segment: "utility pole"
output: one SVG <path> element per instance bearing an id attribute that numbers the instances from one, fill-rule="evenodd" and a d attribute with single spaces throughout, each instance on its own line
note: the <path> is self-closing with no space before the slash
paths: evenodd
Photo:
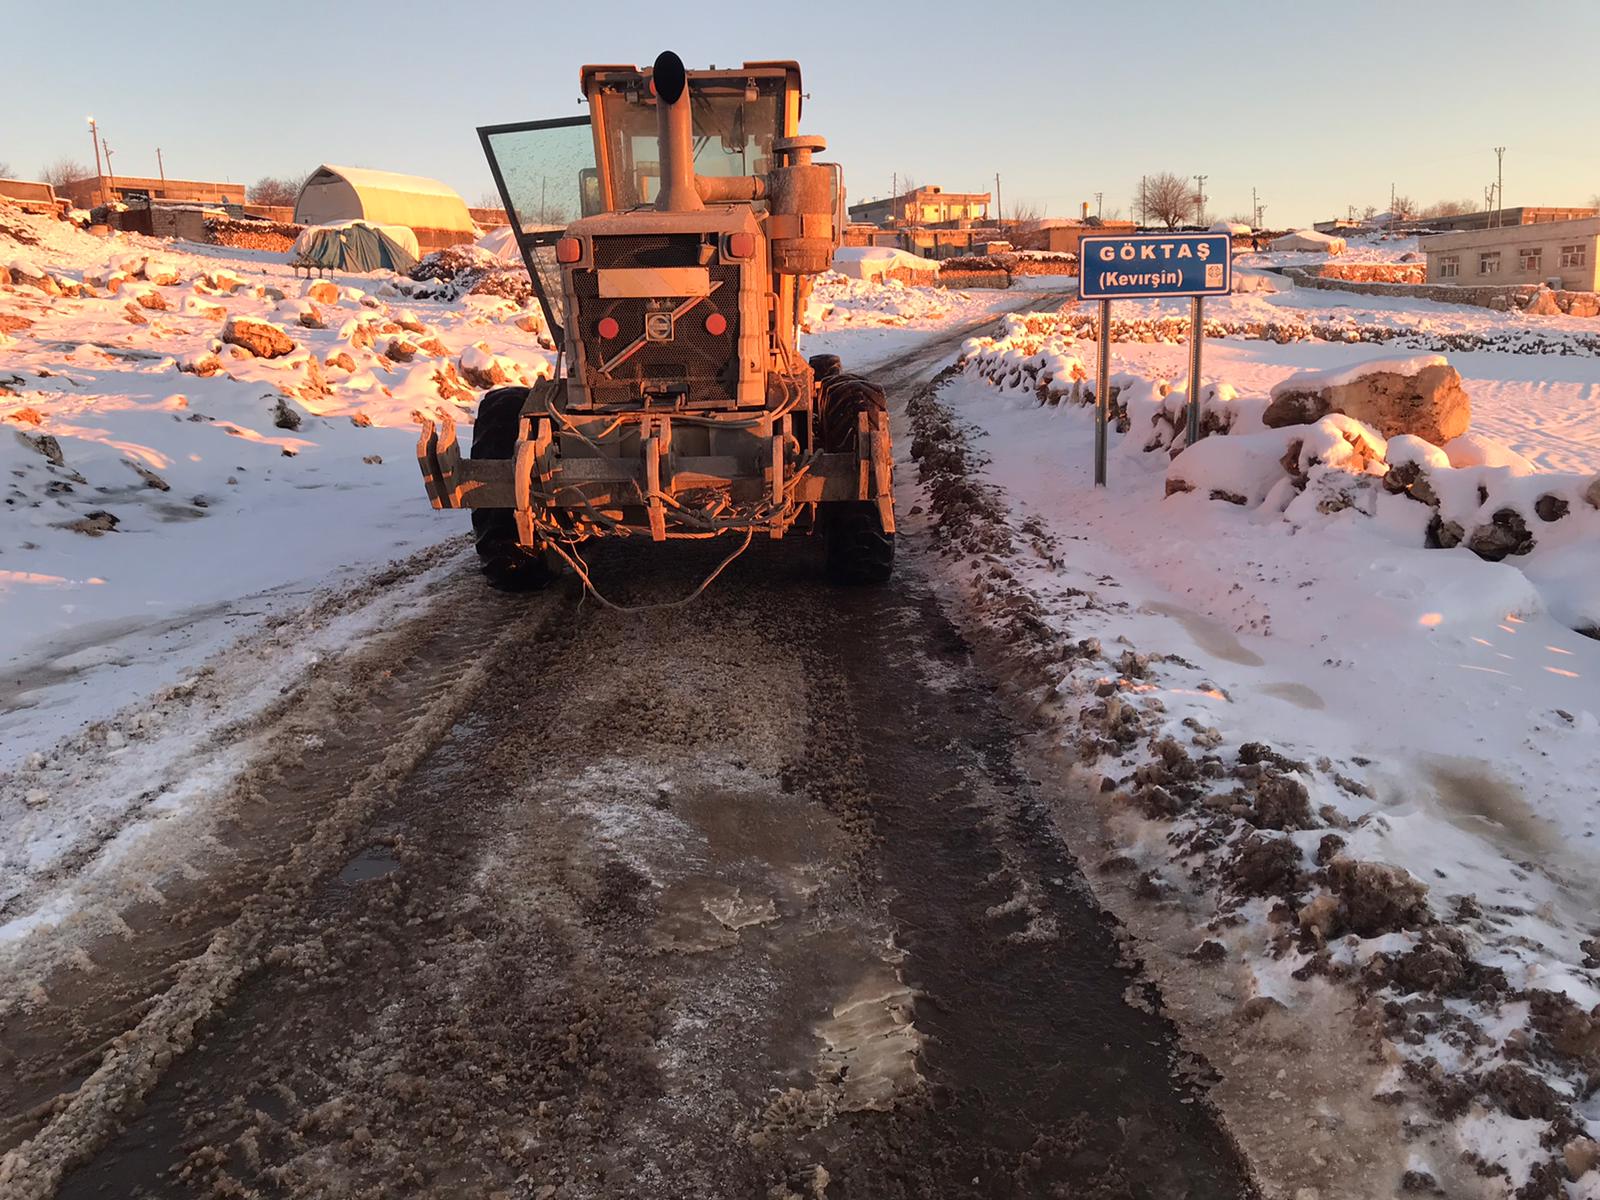
<path id="1" fill-rule="evenodd" d="M 1197 205 L 1196 214 L 1196 224 L 1203 223 L 1205 207 L 1204 185 L 1208 177 L 1207 175 L 1195 175 L 1198 187 L 1196 201 Z"/>
<path id="2" fill-rule="evenodd" d="M 165 187 L 166 183 L 164 169 L 164 162 L 162 156 L 162 151 L 160 147 L 156 147 L 156 152 L 158 160 L 158 171 L 161 180 L 163 193 L 165 193 Z"/>
<path id="3" fill-rule="evenodd" d="M 1146 176 L 1142 175 L 1141 177 L 1139 197 L 1139 223 L 1141 227 L 1147 223 L 1146 194 Z"/>
<path id="4" fill-rule="evenodd" d="M 112 164 L 112 152 L 102 134 L 100 141 L 105 154 L 105 171 L 109 179 L 109 194 L 114 194 L 116 186 L 114 170 Z"/>
<path id="5" fill-rule="evenodd" d="M 100 140 L 95 118 L 91 115 L 87 119 L 91 134 L 91 138 L 94 148 L 96 166 L 97 194 L 102 205 L 107 203 L 100 147 Z"/>
<path id="6" fill-rule="evenodd" d="M 1494 147 L 1497 158 L 1497 193 L 1498 201 L 1495 222 L 1496 226 L 1503 226 L 1504 220 L 1503 167 L 1503 157 L 1506 147 L 1502 146 Z"/>
<path id="7" fill-rule="evenodd" d="M 1004 217 L 1003 206 L 1001 200 L 1001 187 L 1000 174 L 997 172 L 995 176 L 995 198 L 997 218 L 997 228 L 1004 231 Z"/>
<path id="8" fill-rule="evenodd" d="M 1096 214 L 1098 220 L 1103 217 L 1103 192 L 1096 191 L 1094 194 L 1096 202 Z"/>
<path id="9" fill-rule="evenodd" d="M 1253 228 L 1258 229 L 1261 227 L 1261 213 L 1264 206 L 1259 203 L 1257 190 L 1253 185 L 1252 190 L 1252 220 Z"/>

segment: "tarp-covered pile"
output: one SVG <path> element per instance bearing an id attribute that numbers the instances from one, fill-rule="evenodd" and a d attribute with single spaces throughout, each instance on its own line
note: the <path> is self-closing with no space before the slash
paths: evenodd
<path id="1" fill-rule="evenodd" d="M 419 249 L 416 235 L 408 227 L 377 225 L 362 221 L 348 221 L 335 224 L 311 226 L 303 231 L 294 244 L 294 261 L 296 265 L 364 273 L 388 269 L 404 275 L 418 263 Z"/>

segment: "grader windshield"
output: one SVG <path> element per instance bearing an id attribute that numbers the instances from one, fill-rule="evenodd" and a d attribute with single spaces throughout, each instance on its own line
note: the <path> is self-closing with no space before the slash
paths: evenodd
<path id="1" fill-rule="evenodd" d="M 773 139 L 783 136 L 783 78 L 770 78 L 734 85 L 692 81 L 695 174 L 705 177 L 728 177 L 764 174 L 771 168 Z M 655 104 L 643 102 L 639 89 L 607 88 L 599 90 L 596 116 L 605 154 L 609 209 L 621 211 L 654 202 L 661 177 Z"/>

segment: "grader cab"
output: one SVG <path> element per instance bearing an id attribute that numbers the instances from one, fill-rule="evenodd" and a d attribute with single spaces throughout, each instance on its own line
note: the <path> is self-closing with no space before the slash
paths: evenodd
<path id="1" fill-rule="evenodd" d="M 890 435 L 882 391 L 825 356 L 801 360 L 796 339 L 812 277 L 829 269 L 842 225 L 845 192 L 838 167 L 812 160 L 825 141 L 800 134 L 801 74 L 793 62 L 751 62 L 738 69 L 690 71 L 669 51 L 648 68 L 587 65 L 580 74 L 588 116 L 487 127 L 478 132 L 558 354 L 555 376 L 527 388 L 500 388 L 482 398 L 465 458 L 450 419 L 425 424 L 417 455 L 434 508 L 470 508 L 479 556 L 492 583 L 507 588 L 542 587 L 566 564 L 584 572 L 583 545 L 601 536 L 667 539 L 820 533 L 830 575 L 841 582 L 884 582 L 892 572 L 894 521 Z"/>

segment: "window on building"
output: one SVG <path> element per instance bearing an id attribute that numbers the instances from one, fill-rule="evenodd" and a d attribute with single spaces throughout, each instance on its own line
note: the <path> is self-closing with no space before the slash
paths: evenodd
<path id="1" fill-rule="evenodd" d="M 1478 259 L 1478 272 L 1480 276 L 1484 276 L 1498 274 L 1500 270 L 1501 251 L 1480 252 Z"/>
<path id="2" fill-rule="evenodd" d="M 1459 276 L 1460 261 L 1458 255 L 1442 255 L 1439 261 L 1438 278 L 1455 278 Z"/>
<path id="3" fill-rule="evenodd" d="M 1519 271 L 1524 272 L 1539 272 L 1542 268 L 1542 247 L 1525 248 L 1519 249 Z"/>
<path id="4" fill-rule="evenodd" d="M 1565 245 L 1560 248 L 1560 264 L 1562 268 L 1579 267 L 1586 267 L 1587 255 L 1587 245 L 1581 243 L 1574 245 Z"/>

